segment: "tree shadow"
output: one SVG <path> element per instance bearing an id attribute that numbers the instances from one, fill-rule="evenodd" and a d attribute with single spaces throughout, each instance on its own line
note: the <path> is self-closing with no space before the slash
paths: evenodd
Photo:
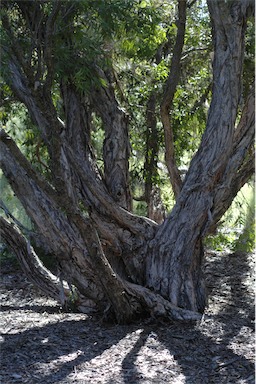
<path id="1" fill-rule="evenodd" d="M 19 333 L 2 335 L 1 354 L 10 357 L 1 360 L 2 375 L 4 376 L 3 382 L 8 383 L 19 382 L 18 378 L 24 374 L 27 377 L 31 375 L 29 383 L 57 383 L 64 379 L 74 371 L 74 367 L 89 361 L 120 341 L 127 333 L 128 327 L 116 327 L 118 326 L 105 327 L 89 319 L 83 320 L 63 320 L 40 327 L 34 327 Z M 19 373 L 15 379 L 15 372 Z"/>
<path id="2" fill-rule="evenodd" d="M 209 323 L 206 325 L 199 325 L 191 326 L 191 324 L 168 324 L 160 327 L 157 325 L 145 328 L 133 348 L 126 356 L 122 364 L 123 383 L 130 384 L 148 383 L 152 384 L 167 383 L 208 384 L 230 383 L 229 378 L 239 377 L 239 382 L 254 384 L 254 364 L 249 360 L 231 350 L 228 345 L 230 338 L 230 332 L 223 333 L 221 341 L 216 339 L 205 334 L 205 328 L 209 328 Z M 145 381 L 136 362 L 143 347 L 152 351 L 152 353 L 145 352 L 143 354 L 145 360 L 143 363 L 148 369 L 148 376 Z M 171 363 L 160 359 L 160 364 L 157 368 L 156 356 L 166 356 L 168 351 Z M 211 319 L 212 323 L 212 328 L 216 326 L 215 321 Z M 161 345 L 162 348 L 156 347 L 156 343 Z M 156 359 L 152 359 L 153 352 Z"/>
<path id="3" fill-rule="evenodd" d="M 136 367 L 136 361 L 138 357 L 139 353 L 146 342 L 150 334 L 150 330 L 146 327 L 141 333 L 138 339 L 129 353 L 128 352 L 122 362 L 122 374 L 124 382 L 125 383 L 134 384 L 139 383 L 142 376 L 141 374 Z"/>
<path id="4" fill-rule="evenodd" d="M 209 275 L 208 284 L 210 288 L 209 292 L 210 296 L 219 296 L 220 300 L 224 298 L 222 307 L 216 316 L 220 320 L 226 317 L 231 317 L 235 320 L 234 323 L 238 328 L 244 326 L 253 326 L 252 322 L 254 319 L 255 310 L 254 293 L 254 284 L 253 277 L 254 269 L 251 263 L 255 264 L 250 254 L 243 252 L 234 252 L 234 253 L 223 255 L 213 258 L 208 266 L 209 271 L 208 274 Z"/>
<path id="5" fill-rule="evenodd" d="M 151 327 L 145 327 L 143 332 L 131 351 L 127 354 L 123 362 L 123 379 L 126 384 L 136 384 L 141 382 L 137 362 L 142 347 L 153 348 L 148 341 L 150 333 L 154 333 L 157 340 L 170 354 L 175 361 L 177 368 L 159 372 L 155 369 L 156 376 L 151 378 L 148 382 L 157 384 L 166 382 L 173 383 L 203 384 L 208 383 L 231 383 L 230 377 L 237 378 L 237 382 L 254 384 L 254 365 L 252 361 L 244 356 L 242 352 L 231 346 L 236 343 L 244 344 L 245 333 L 250 331 L 253 326 L 254 305 L 252 288 L 245 281 L 252 272 L 251 259 L 247 254 L 235 253 L 210 259 L 209 267 L 210 279 L 208 279 L 210 294 L 216 302 L 222 301 L 220 308 L 211 318 L 194 325 L 188 324 L 169 323 L 164 326 L 156 324 Z M 252 346 L 251 354 L 255 354 Z M 155 350 L 158 354 L 164 352 Z M 181 374 L 180 380 L 176 377 Z"/>
<path id="6" fill-rule="evenodd" d="M 254 364 L 243 356 L 236 353 L 230 348 L 229 343 L 231 336 L 231 332 L 217 324 L 215 320 L 211 320 L 213 329 L 220 326 L 222 335 L 221 339 L 214 340 L 214 332 L 209 336 L 209 321 L 205 326 L 204 324 L 193 327 L 189 325 L 183 329 L 179 326 L 174 326 L 168 329 L 168 336 L 163 332 L 157 332 L 159 341 L 165 345 L 173 356 L 178 365 L 181 369 L 182 374 L 185 376 L 184 383 L 192 384 L 216 383 L 227 383 L 229 378 L 234 376 L 235 371 L 239 376 L 239 380 L 246 383 L 253 382 L 247 379 L 254 374 Z M 182 342 L 180 342 L 180 337 L 182 337 Z"/>
<path id="7" fill-rule="evenodd" d="M 253 383 L 252 378 L 254 371 L 253 363 L 230 349 L 228 343 L 232 335 L 232 331 L 228 330 L 227 324 L 219 323 L 214 319 L 208 320 L 204 323 L 195 325 L 167 323 L 160 326 L 156 323 L 143 325 L 106 327 L 86 319 L 84 320 L 66 320 L 26 330 L 17 334 L 4 335 L 1 352 L 9 356 L 8 364 L 2 365 L 2 373 L 5 372 L 5 383 L 16 383 L 18 379 L 12 380 L 12 374 L 17 372 L 22 374 L 26 373 L 26 379 L 30 374 L 30 383 L 59 383 L 73 373 L 75 367 L 85 363 L 102 354 L 127 336 L 127 334 L 140 329 L 140 334 L 133 346 L 122 360 L 122 379 L 124 384 L 134 384 L 145 383 L 145 376 L 137 362 L 142 351 L 143 365 L 153 372 L 146 382 L 151 384 L 168 383 L 185 383 L 192 384 L 221 383 L 228 382 L 228 376 L 234 377 L 234 369 L 239 375 L 239 379 L 244 383 Z M 169 361 L 163 362 L 167 350 L 169 354 Z M 222 333 L 221 340 L 214 338 L 215 330 L 218 336 Z M 160 355 L 160 364 L 157 368 L 157 360 Z M 177 375 L 181 375 L 180 381 L 176 381 Z M 115 384 L 115 380 L 111 379 L 108 383 Z M 93 382 L 93 376 L 91 381 L 81 381 L 85 383 Z M 209 328 L 213 330 L 209 336 Z M 219 331 L 218 327 L 222 327 L 221 332 Z"/>
<path id="8" fill-rule="evenodd" d="M 230 286 L 231 292 L 231 308 L 227 307 L 226 309 L 227 313 L 231 313 L 237 316 L 243 317 L 250 320 L 253 318 L 250 316 L 254 313 L 255 305 L 253 298 L 254 281 L 252 281 L 254 268 L 250 265 L 251 259 L 250 254 L 243 252 L 234 252 L 233 254 L 227 255 L 227 263 L 231 265 L 230 270 L 228 274 L 228 282 Z M 234 272 L 239 269 L 239 274 Z"/>
<path id="9" fill-rule="evenodd" d="M 67 318 L 61 318 L 55 314 L 59 313 L 59 308 L 44 305 L 6 306 L 2 307 L 3 311 L 24 310 L 25 317 L 30 315 L 25 310 L 29 310 L 46 315 L 52 313 L 51 323 L 26 329 L 26 324 L 21 332 L 12 334 L 3 334 L 0 353 L 5 357 L 1 362 L 2 374 L 2 382 L 6 384 L 24 382 L 32 384 L 41 383 L 53 383 L 68 382 L 68 376 L 73 374 L 76 366 L 82 368 L 93 359 L 107 353 L 110 348 L 114 349 L 114 354 L 118 354 L 121 349 L 114 347 L 122 340 L 123 355 L 118 356 L 118 363 L 121 367 L 121 374 L 118 378 L 123 384 L 136 384 L 145 383 L 152 384 L 167 383 L 208 384 L 231 383 L 230 378 L 237 378 L 237 382 L 249 384 L 254 384 L 254 364 L 240 351 L 232 348 L 232 342 L 239 336 L 239 332 L 244 329 L 249 329 L 249 319 L 247 314 L 252 310 L 254 304 L 247 286 L 243 284 L 251 268 L 245 256 L 242 260 L 239 255 L 225 255 L 220 258 L 212 259 L 209 268 L 211 275 L 210 293 L 217 301 L 218 295 L 228 296 L 228 300 L 215 315 L 211 318 L 196 324 L 183 324 L 171 322 L 160 323 L 152 321 L 126 326 L 107 326 L 86 317 L 82 321 L 80 314 L 77 321 L 67 313 Z M 93 370 L 91 380 L 71 381 L 80 383 L 95 382 Z M 127 344 L 125 338 L 133 332 L 137 335 Z M 108 378 L 103 383 L 116 384 L 115 377 Z"/>

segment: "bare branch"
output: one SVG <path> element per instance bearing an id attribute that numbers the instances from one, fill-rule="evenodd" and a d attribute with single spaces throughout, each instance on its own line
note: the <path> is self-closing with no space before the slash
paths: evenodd
<path id="1" fill-rule="evenodd" d="M 19 230 L 2 217 L 0 217 L 0 234 L 3 240 L 14 254 L 16 255 L 19 262 L 23 271 L 30 281 L 42 290 L 44 293 L 57 300 L 60 301 L 61 286 L 58 278 L 45 268 L 26 238 L 22 234 Z M 67 300 L 71 293 L 69 289 L 67 284 L 64 284 L 64 300 Z M 61 304 L 65 304 L 63 301 Z"/>
<path id="2" fill-rule="evenodd" d="M 15 193 L 21 202 L 26 211 L 29 216 L 40 230 L 44 237 L 48 239 L 52 249 L 57 253 L 63 252 L 64 255 L 67 249 L 65 245 L 61 250 L 60 241 L 60 236 L 69 237 L 69 231 L 74 232 L 70 226 L 67 227 L 67 221 L 65 217 L 58 207 L 58 196 L 53 188 L 40 176 L 34 171 L 30 164 L 10 137 L 2 130 L 0 137 L 0 158 L 1 166 L 6 177 Z M 79 235 L 76 233 L 77 239 L 79 239 Z"/>
<path id="3" fill-rule="evenodd" d="M 181 189 L 182 183 L 178 168 L 175 159 L 174 140 L 172 128 L 169 115 L 172 105 L 176 89 L 179 81 L 180 73 L 180 64 L 184 42 L 186 18 L 186 14 L 187 0 L 179 0 L 178 9 L 179 14 L 177 24 L 177 34 L 171 64 L 169 75 L 165 85 L 164 93 L 160 111 L 161 113 L 161 118 L 164 129 L 165 137 L 165 158 L 170 178 L 171 183 L 175 197 L 177 198 Z"/>
<path id="4" fill-rule="evenodd" d="M 206 232 L 210 232 L 213 225 L 214 227 L 231 204 L 234 198 L 243 185 L 248 181 L 255 171 L 254 143 L 255 129 L 255 98 L 254 87 L 252 87 L 250 94 L 249 94 L 241 116 L 240 121 L 235 131 L 235 141 L 232 153 L 226 167 L 226 169 L 220 181 L 221 188 L 217 189 L 214 206 L 212 210 L 212 224 Z"/>
<path id="5" fill-rule="evenodd" d="M 204 47 L 196 48 L 194 47 L 187 50 L 188 51 L 183 52 L 183 54 L 181 58 L 181 62 L 182 61 L 191 53 L 196 52 L 203 52 L 201 51 L 205 52 L 209 51 L 209 47 Z"/>
<path id="6" fill-rule="evenodd" d="M 98 75 L 106 82 L 106 85 L 99 88 L 94 89 L 91 95 L 94 104 L 97 108 L 97 112 L 103 121 L 105 132 L 105 138 L 103 148 L 105 182 L 109 192 L 113 196 L 114 200 L 120 204 L 124 208 L 130 210 L 131 208 L 131 198 L 129 184 L 129 170 L 128 161 L 130 148 L 129 148 L 128 125 L 128 116 L 119 106 L 110 80 L 111 74 L 107 74 L 99 68 L 97 68 Z"/>
<path id="7" fill-rule="evenodd" d="M 191 0 L 188 4 L 188 8 L 190 9 L 197 1 L 198 0 Z"/>

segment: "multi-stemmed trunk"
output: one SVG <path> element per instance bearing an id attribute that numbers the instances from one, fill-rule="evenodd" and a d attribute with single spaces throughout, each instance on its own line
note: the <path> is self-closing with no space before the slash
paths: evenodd
<path id="1" fill-rule="evenodd" d="M 195 155 L 182 185 L 180 180 L 171 180 L 173 185 L 179 186 L 175 191 L 177 201 L 171 213 L 161 225 L 144 217 L 137 216 L 131 213 L 131 197 L 129 188 L 128 169 L 129 142 L 128 137 L 128 118 L 119 106 L 111 82 L 111 74 L 95 68 L 109 86 L 93 89 L 86 98 L 79 95 L 71 79 L 62 80 L 60 88 L 65 111 L 65 122 L 60 121 L 50 97 L 50 89 L 52 62 L 48 56 L 46 62 L 48 69 L 45 83 L 41 89 L 30 88 L 25 76 L 26 71 L 19 68 L 19 60 L 10 60 L 11 86 L 18 99 L 25 104 L 38 127 L 50 157 L 51 182 L 35 171 L 11 138 L 2 130 L 0 136 L 1 165 L 4 173 L 33 223 L 35 232 L 30 231 L 25 238 L 17 227 L 1 218 L 1 234 L 4 240 L 17 255 L 26 273 L 46 293 L 66 304 L 71 302 L 82 311 L 98 311 L 121 322 L 129 321 L 141 315 L 164 316 L 177 319 L 198 319 L 205 308 L 206 298 L 202 268 L 204 254 L 203 239 L 216 224 L 229 206 L 237 192 L 253 172 L 254 161 L 251 153 L 254 131 L 254 92 L 250 94 L 242 112 L 239 125 L 235 126 L 241 92 L 241 83 L 247 6 L 242 2 L 209 1 L 209 9 L 212 21 L 214 46 L 213 81 L 212 99 L 207 124 L 200 147 Z M 105 131 L 105 138 L 102 150 L 104 161 L 104 173 L 98 169 L 91 146 L 90 132 L 92 128 L 91 109 L 101 118 Z M 55 277 L 40 264 L 31 245 L 31 241 L 53 254 L 58 261 L 59 275 Z M 2 23 L 8 29 L 8 20 L 4 18 Z M 45 29 L 53 27 L 48 22 Z M 170 172 L 171 179 L 176 176 Z"/>

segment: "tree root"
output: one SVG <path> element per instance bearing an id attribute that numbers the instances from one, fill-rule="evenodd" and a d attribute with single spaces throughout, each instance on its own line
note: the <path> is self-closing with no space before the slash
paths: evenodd
<path id="1" fill-rule="evenodd" d="M 149 311 L 152 317 L 156 317 L 167 318 L 171 320 L 186 321 L 197 321 L 202 319 L 203 315 L 199 313 L 181 308 L 174 305 L 160 295 L 153 292 L 148 288 L 130 283 L 126 282 L 127 289 L 130 293 L 138 298 L 143 306 Z"/>

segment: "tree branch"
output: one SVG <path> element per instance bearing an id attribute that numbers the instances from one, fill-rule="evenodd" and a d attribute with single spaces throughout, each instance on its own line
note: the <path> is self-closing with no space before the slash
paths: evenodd
<path id="1" fill-rule="evenodd" d="M 17 228 L 2 217 L 0 217 L 0 234 L 3 240 L 14 254 L 16 255 L 21 267 L 27 278 L 47 295 L 61 302 L 63 306 L 71 294 L 67 284 L 64 284 L 64 299 L 61 295 L 62 288 L 59 279 L 48 270 L 45 268 L 28 241 Z"/>
<path id="2" fill-rule="evenodd" d="M 6 32 L 9 37 L 10 45 L 4 47 L 4 51 L 9 52 L 11 57 L 15 57 L 15 63 L 20 65 L 20 67 L 24 73 L 31 83 L 33 83 L 33 72 L 29 63 L 25 60 L 24 55 L 13 31 L 11 25 L 7 16 L 7 14 L 3 13 L 2 18 L 2 23 L 4 28 Z M 3 6 L 8 10 L 8 8 L 10 4 L 4 2 Z"/>
<path id="3" fill-rule="evenodd" d="M 235 131 L 234 140 L 234 144 L 232 153 L 227 164 L 226 169 L 219 183 L 221 188 L 216 189 L 216 194 L 214 198 L 215 203 L 212 209 L 212 223 L 206 231 L 210 232 L 231 204 L 234 198 L 243 185 L 248 181 L 255 171 L 254 156 L 254 152 L 255 122 L 255 96 L 254 87 L 252 87 L 241 115 L 240 121 Z"/>
<path id="4" fill-rule="evenodd" d="M 92 203 L 92 208 L 101 215 L 113 220 L 122 227 L 128 229 L 132 233 L 150 238 L 153 234 L 157 224 L 146 218 L 135 215 L 119 206 L 110 195 L 102 183 L 95 176 L 90 170 L 90 165 L 82 163 L 82 159 L 78 158 L 76 154 L 71 148 L 67 148 L 69 155 L 69 162 L 76 166 L 76 171 L 80 179 L 85 198 L 89 199 Z"/>
<path id="5" fill-rule="evenodd" d="M 95 158 L 91 147 L 91 131 L 92 127 L 91 118 L 91 114 L 89 102 L 85 96 L 81 96 L 77 91 L 71 80 L 63 81 L 62 79 L 60 88 L 64 106 L 65 118 L 65 127 L 64 134 L 66 143 L 76 151 L 76 153 L 86 161 L 88 161 L 88 157 Z"/>
<path id="6" fill-rule="evenodd" d="M 175 158 L 174 141 L 173 132 L 169 115 L 172 105 L 176 89 L 179 81 L 181 66 L 180 64 L 184 42 L 186 18 L 186 14 L 187 0 L 179 0 L 178 5 L 178 9 L 177 34 L 171 63 L 170 72 L 167 80 L 165 86 L 163 98 L 160 110 L 162 123 L 163 125 L 165 137 L 165 158 L 170 178 L 171 183 L 175 197 L 177 198 L 181 190 L 182 182 L 176 162 Z"/>
<path id="7" fill-rule="evenodd" d="M 27 160 L 10 137 L 2 130 L 0 134 L 0 161 L 3 171 L 13 190 L 24 207 L 28 215 L 33 221 L 50 244 L 54 253 L 60 253 L 65 254 L 67 250 L 65 245 L 62 249 L 61 245 L 67 242 L 60 242 L 60 236 L 69 237 L 71 233 L 79 239 L 79 235 L 74 233 L 74 229 L 71 228 L 62 212 L 58 209 L 58 196 L 53 188 L 40 176 L 35 172 Z"/>
<path id="8" fill-rule="evenodd" d="M 0 163 L 4 173 L 12 188 L 15 193 L 40 234 L 40 238 L 44 240 L 47 246 L 56 257 L 62 266 L 64 272 L 74 283 L 83 295 L 96 302 L 102 300 L 103 293 L 98 286 L 94 271 L 90 262 L 84 241 L 81 235 L 81 225 L 78 224 L 80 219 L 84 225 L 86 219 L 82 217 L 78 209 L 74 210 L 72 205 L 62 207 L 59 203 L 63 202 L 58 195 L 44 179 L 35 173 L 30 164 L 22 154 L 11 138 L 2 130 L 0 134 Z"/>
<path id="9" fill-rule="evenodd" d="M 129 184 L 129 168 L 128 161 L 130 148 L 129 148 L 128 125 L 128 117 L 124 111 L 119 106 L 115 96 L 114 90 L 111 84 L 111 74 L 105 72 L 99 68 L 97 68 L 98 76 L 106 82 L 106 86 L 97 87 L 92 91 L 91 96 L 94 105 L 97 109 L 96 111 L 102 119 L 105 132 L 105 138 L 103 147 L 104 171 L 105 182 L 109 192 L 116 202 L 126 209 L 131 211 L 131 198 Z"/>
<path id="10" fill-rule="evenodd" d="M 50 91 L 53 82 L 54 74 L 54 59 L 53 40 L 55 31 L 54 30 L 55 22 L 60 12 L 61 6 L 61 1 L 57 0 L 54 0 L 53 5 L 52 11 L 51 13 L 47 19 L 45 29 L 45 36 L 44 53 L 44 57 L 47 68 L 47 74 L 46 79 L 44 85 L 46 90 Z"/>

